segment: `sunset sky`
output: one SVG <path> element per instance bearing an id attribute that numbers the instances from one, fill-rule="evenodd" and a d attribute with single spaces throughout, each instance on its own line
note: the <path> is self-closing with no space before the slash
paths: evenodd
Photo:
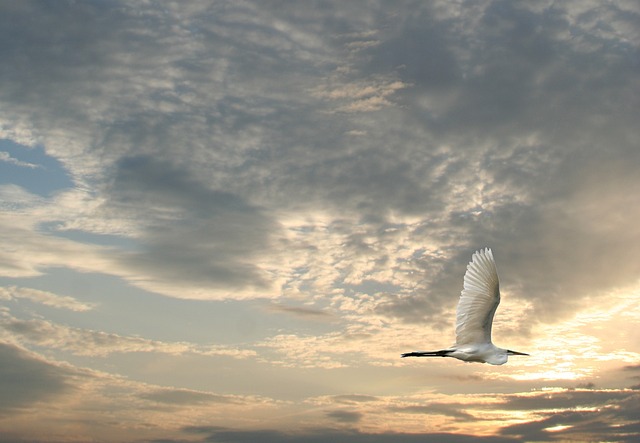
<path id="1" fill-rule="evenodd" d="M 0 1 L 0 442 L 317 443 L 344 441 L 360 443 L 571 441 L 638 442 L 640 431 L 640 4 L 636 1 L 106 1 Z M 454 316 L 466 266 L 475 250 L 491 246 L 501 280 L 502 301 L 494 323 L 494 343 L 532 355 L 512 358 L 502 367 L 445 359 L 400 359 L 401 352 L 444 349 L 454 342 Z"/>

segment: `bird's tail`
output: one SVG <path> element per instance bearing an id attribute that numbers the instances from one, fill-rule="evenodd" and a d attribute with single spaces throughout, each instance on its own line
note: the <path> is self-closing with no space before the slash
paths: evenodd
<path id="1" fill-rule="evenodd" d="M 449 355 L 454 350 L 448 349 L 447 350 L 431 351 L 417 351 L 400 354 L 402 358 L 409 357 L 445 357 Z"/>

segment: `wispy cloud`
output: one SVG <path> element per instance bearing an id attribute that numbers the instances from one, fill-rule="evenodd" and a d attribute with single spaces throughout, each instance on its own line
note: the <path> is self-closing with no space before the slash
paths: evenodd
<path id="1" fill-rule="evenodd" d="M 342 84 L 335 88 L 327 87 L 319 88 L 314 91 L 314 95 L 329 100 L 334 101 L 338 104 L 337 111 L 352 112 L 359 112 L 376 111 L 382 109 L 383 107 L 392 105 L 390 98 L 394 93 L 410 86 L 400 81 L 382 80 L 368 84 Z"/>
<path id="2" fill-rule="evenodd" d="M 22 287 L 11 286 L 7 287 L 0 287 L 0 299 L 10 300 L 13 299 L 26 299 L 49 306 L 78 312 L 87 311 L 93 308 L 93 305 L 81 302 L 72 297 L 59 295 L 46 291 Z"/>
<path id="3" fill-rule="evenodd" d="M 63 350 L 77 355 L 105 357 L 114 353 L 149 352 L 164 353 L 174 355 L 178 355 L 190 353 L 211 356 L 224 356 L 234 358 L 245 358 L 255 356 L 255 351 L 215 345 L 207 346 L 199 346 L 184 342 L 166 342 L 151 340 L 139 337 L 126 336 L 87 329 L 69 327 L 38 319 L 26 320 L 17 319 L 6 314 L 0 320 L 0 325 L 8 336 L 19 341 L 43 347 Z"/>
<path id="4" fill-rule="evenodd" d="M 0 162 L 8 163 L 16 166 L 28 168 L 33 169 L 41 168 L 43 166 L 35 164 L 19 160 L 11 156 L 8 152 L 0 151 Z"/>
<path id="5" fill-rule="evenodd" d="M 336 319 L 333 315 L 326 311 L 302 306 L 290 306 L 279 304 L 273 303 L 268 306 L 268 309 L 275 312 L 279 312 L 289 314 L 298 317 L 313 320 L 315 319 L 320 321 L 325 320 L 331 321 Z"/>
<path id="6" fill-rule="evenodd" d="M 166 388 L 164 389 L 156 389 L 141 393 L 140 397 L 146 400 L 177 406 L 182 405 L 194 405 L 212 403 L 244 403 L 244 401 L 238 397 L 230 396 L 216 395 L 211 393 L 185 389 L 176 389 Z"/>

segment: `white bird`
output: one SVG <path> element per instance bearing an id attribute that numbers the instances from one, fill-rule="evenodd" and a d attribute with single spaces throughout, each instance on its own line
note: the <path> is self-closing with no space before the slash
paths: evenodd
<path id="1" fill-rule="evenodd" d="M 509 355 L 530 355 L 523 353 L 496 347 L 491 340 L 491 332 L 493 317 L 500 302 L 499 281 L 496 266 L 491 249 L 487 248 L 475 252 L 464 276 L 464 284 L 457 308 L 456 319 L 456 343 L 449 348 L 437 351 L 420 351 L 405 353 L 401 357 L 451 357 L 468 362 L 477 362 L 501 365 L 507 362 Z"/>

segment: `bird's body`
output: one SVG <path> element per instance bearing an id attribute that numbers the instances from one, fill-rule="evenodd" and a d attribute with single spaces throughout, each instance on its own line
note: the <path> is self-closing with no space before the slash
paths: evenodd
<path id="1" fill-rule="evenodd" d="M 529 355 L 496 347 L 491 341 L 491 330 L 494 314 L 500 302 L 499 281 L 495 263 L 491 249 L 486 249 L 475 252 L 464 276 L 464 283 L 457 309 L 456 318 L 456 343 L 449 348 L 437 351 L 420 351 L 405 353 L 401 357 L 451 357 L 468 362 L 477 362 L 501 365 L 507 362 L 509 355 Z"/>

